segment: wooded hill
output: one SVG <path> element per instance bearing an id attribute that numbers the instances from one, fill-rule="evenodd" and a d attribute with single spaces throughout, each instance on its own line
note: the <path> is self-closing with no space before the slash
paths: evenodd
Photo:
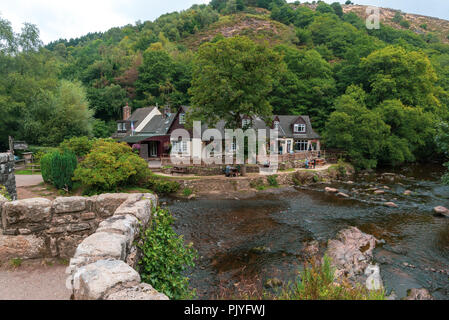
<path id="1" fill-rule="evenodd" d="M 191 103 L 190 89 L 197 50 L 203 43 L 217 43 L 228 37 L 244 36 L 262 46 L 267 46 L 282 58 L 284 66 L 274 78 L 271 92 L 267 98 L 276 114 L 309 114 L 315 127 L 325 138 L 326 146 L 345 149 L 359 167 L 374 167 L 378 164 L 397 164 L 433 157 L 440 153 L 435 140 L 442 122 L 447 122 L 449 101 L 449 21 L 401 13 L 390 9 L 381 9 L 381 29 L 367 31 L 364 19 L 364 6 L 315 3 L 302 4 L 298 2 L 288 4 L 283 0 L 212 0 L 209 5 L 195 5 L 184 11 L 162 15 L 158 19 L 115 28 L 103 33 L 91 33 L 76 39 L 54 41 L 44 47 L 38 40 L 38 29 L 28 24 L 21 35 L 14 35 L 5 16 L 0 22 L 0 67 L 5 71 L 0 79 L 0 104 L 5 116 L 0 119 L 0 144 L 4 149 L 9 133 L 32 144 L 55 145 L 69 137 L 82 135 L 107 137 L 115 127 L 114 120 L 121 118 L 121 108 L 127 102 L 134 108 L 158 104 L 176 106 Z"/>

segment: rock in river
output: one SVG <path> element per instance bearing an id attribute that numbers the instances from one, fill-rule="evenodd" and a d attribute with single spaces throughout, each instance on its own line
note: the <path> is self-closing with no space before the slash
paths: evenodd
<path id="1" fill-rule="evenodd" d="M 388 207 L 394 208 L 398 208 L 398 205 L 393 202 L 386 202 L 384 205 Z"/>
<path id="2" fill-rule="evenodd" d="M 403 299 L 406 300 L 434 300 L 434 299 L 431 295 L 428 290 L 423 288 L 419 289 L 417 289 L 413 288 L 413 289 L 408 290 L 408 294 L 406 298 Z"/>
<path id="3" fill-rule="evenodd" d="M 338 190 L 334 188 L 326 187 L 325 190 L 326 192 L 331 193 L 338 193 Z"/>
<path id="4" fill-rule="evenodd" d="M 449 217 L 449 209 L 446 208 L 442 206 L 438 206 L 433 209 L 434 213 L 438 215 L 443 216 Z"/>

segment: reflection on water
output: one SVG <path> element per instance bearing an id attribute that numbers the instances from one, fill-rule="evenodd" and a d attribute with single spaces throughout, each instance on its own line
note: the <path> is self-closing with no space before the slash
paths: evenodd
<path id="1" fill-rule="evenodd" d="M 357 226 L 363 231 L 385 240 L 386 244 L 375 250 L 376 261 L 381 264 L 382 275 L 388 290 L 393 289 L 399 297 L 406 296 L 406 289 L 424 287 L 429 289 L 436 298 L 449 299 L 449 278 L 446 272 L 449 268 L 449 219 L 435 217 L 432 213 L 432 208 L 439 205 L 448 205 L 449 188 L 438 183 L 442 172 L 441 167 L 423 167 L 413 166 L 396 173 L 403 175 L 394 179 L 379 172 L 356 178 L 353 184 L 333 184 L 332 186 L 350 195 L 350 199 L 340 199 L 323 191 L 326 185 L 319 184 L 307 189 L 297 190 L 291 188 L 273 193 L 263 193 L 251 199 L 241 200 L 217 200 L 203 199 L 188 201 L 169 199 L 164 200 L 177 218 L 176 228 L 178 233 L 185 235 L 187 240 L 193 241 L 201 257 L 193 271 L 191 283 L 197 290 L 200 298 L 217 298 L 219 284 L 231 287 L 242 278 L 258 277 L 262 280 L 275 277 L 285 280 L 292 280 L 303 261 L 302 256 L 303 242 L 317 240 L 324 244 L 340 230 L 349 226 Z M 394 201 L 400 208 L 389 208 L 382 205 L 387 201 Z M 385 186 L 385 194 L 375 195 L 372 191 Z M 410 196 L 402 195 L 406 189 L 414 193 Z"/>

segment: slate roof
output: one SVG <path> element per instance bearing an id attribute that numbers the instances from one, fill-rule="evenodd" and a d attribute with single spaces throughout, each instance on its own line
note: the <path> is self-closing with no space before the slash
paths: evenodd
<path id="1" fill-rule="evenodd" d="M 174 120 L 176 116 L 176 113 L 171 113 L 168 117 L 164 117 L 164 115 L 158 115 L 154 116 L 146 126 L 141 130 L 140 134 L 147 134 L 145 133 L 160 135 L 166 135 Z"/>

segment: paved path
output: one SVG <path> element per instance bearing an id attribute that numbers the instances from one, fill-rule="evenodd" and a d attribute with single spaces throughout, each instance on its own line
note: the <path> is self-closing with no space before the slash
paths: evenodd
<path id="1" fill-rule="evenodd" d="M 19 267 L 18 271 L 0 270 L 0 300 L 69 300 L 71 292 L 66 288 L 65 283 L 67 276 L 65 273 L 66 266 L 44 266 L 25 268 Z"/>
<path id="2" fill-rule="evenodd" d="M 42 176 L 40 175 L 17 175 L 15 176 L 16 180 L 16 187 L 25 187 L 34 186 L 38 185 L 43 182 Z"/>

